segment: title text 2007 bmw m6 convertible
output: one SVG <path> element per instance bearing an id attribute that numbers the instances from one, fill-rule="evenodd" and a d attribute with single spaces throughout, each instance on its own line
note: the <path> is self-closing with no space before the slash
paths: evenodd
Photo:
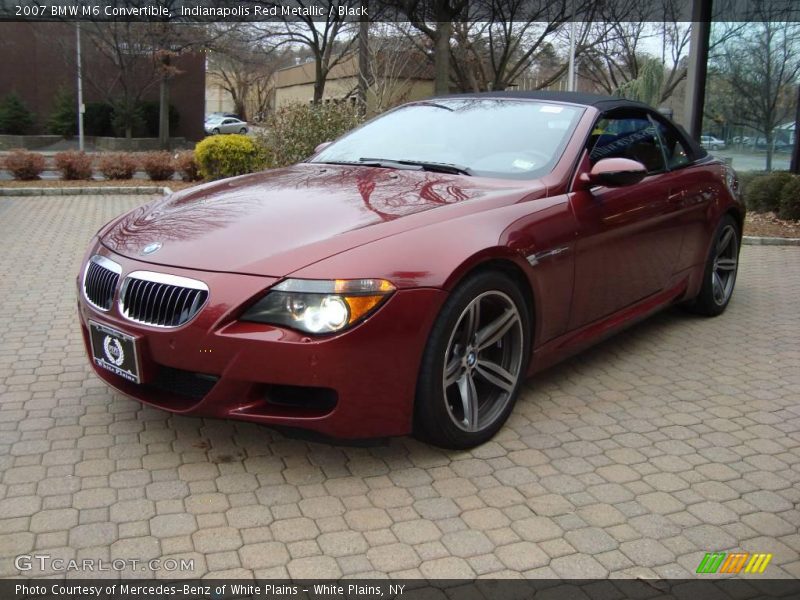
<path id="1" fill-rule="evenodd" d="M 681 303 L 704 315 L 717 315 L 727 307 L 735 282 L 744 211 L 734 171 L 711 157 L 674 125 L 644 104 L 601 96 L 555 93 L 491 93 L 438 98 L 407 104 L 377 118 L 322 149 L 304 163 L 191 188 L 127 213 L 104 226 L 92 241 L 78 279 L 80 319 L 89 356 L 98 375 L 116 389 L 143 402 L 180 414 L 225 417 L 309 429 L 337 437 L 373 437 L 411 433 L 444 447 L 466 448 L 487 441 L 506 421 L 526 376 L 667 305 Z"/>

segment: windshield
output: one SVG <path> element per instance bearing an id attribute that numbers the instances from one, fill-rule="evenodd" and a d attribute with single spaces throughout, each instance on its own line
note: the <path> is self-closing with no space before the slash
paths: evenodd
<path id="1" fill-rule="evenodd" d="M 376 118 L 327 147 L 310 162 L 329 163 L 371 162 L 374 167 L 379 160 L 452 165 L 470 174 L 491 177 L 523 179 L 540 177 L 550 171 L 560 156 L 583 108 L 528 100 L 453 98 L 434 100 L 407 105 Z"/>

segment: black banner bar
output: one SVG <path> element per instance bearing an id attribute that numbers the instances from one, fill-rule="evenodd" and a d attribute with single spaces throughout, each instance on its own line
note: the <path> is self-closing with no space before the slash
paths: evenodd
<path id="1" fill-rule="evenodd" d="M 695 580 L 653 580 L 631 579 L 595 580 L 507 580 L 488 579 L 472 580 L 228 580 L 217 579 L 165 581 L 150 580 L 76 579 L 61 580 L 39 579 L 9 579 L 0 581 L 0 599 L 5 600 L 302 600 L 532 600 L 620 600 L 624 599 L 661 600 L 753 600 L 800 597 L 800 580 L 761 579 L 757 576 L 730 578 L 704 576 Z"/>
<path id="2" fill-rule="evenodd" d="M 0 21 L 97 21 L 256 22 L 348 20 L 353 21 L 393 22 L 415 20 L 436 21 L 436 0 L 298 0 L 0 0 Z M 459 14 L 474 20 L 497 21 L 528 21 L 547 22 L 564 19 L 582 22 L 606 21 L 655 22 L 691 22 L 693 0 L 467 0 Z M 718 22 L 800 22 L 800 3 L 795 0 L 714 0 L 712 20 Z"/>

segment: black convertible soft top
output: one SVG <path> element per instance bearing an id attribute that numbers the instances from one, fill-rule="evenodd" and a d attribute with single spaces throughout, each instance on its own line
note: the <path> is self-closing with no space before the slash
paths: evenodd
<path id="1" fill-rule="evenodd" d="M 604 111 L 622 107 L 641 108 L 652 108 L 640 102 L 618 97 L 591 93 L 577 92 L 553 91 L 490 91 L 488 92 L 448 95 L 447 98 L 494 98 L 525 99 L 560 102 L 596 107 Z"/>
<path id="2" fill-rule="evenodd" d="M 570 103 L 572 104 L 595 107 L 599 111 L 605 112 L 623 108 L 638 109 L 645 109 L 652 112 L 659 118 L 669 122 L 678 129 L 692 155 L 693 160 L 704 158 L 708 155 L 706 150 L 679 125 L 669 119 L 647 104 L 637 101 L 619 97 L 599 94 L 580 92 L 552 91 L 538 90 L 540 91 L 494 91 L 475 93 L 447 95 L 441 97 L 454 98 L 476 98 L 523 99 Z"/>

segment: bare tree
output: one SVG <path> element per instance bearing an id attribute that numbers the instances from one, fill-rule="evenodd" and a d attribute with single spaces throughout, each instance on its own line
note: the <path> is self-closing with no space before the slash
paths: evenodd
<path id="1" fill-rule="evenodd" d="M 572 16 L 567 0 L 557 0 L 547 3 L 531 2 L 527 0 L 486 0 L 482 5 L 471 5 L 465 10 L 461 20 L 455 23 L 455 43 L 453 47 L 453 69 L 457 85 L 462 89 L 469 89 L 474 91 L 506 89 L 533 66 L 542 53 L 549 53 L 554 36 Z M 585 15 L 587 21 L 591 15 Z"/>
<path id="2" fill-rule="evenodd" d="M 116 124 L 125 131 L 125 136 L 130 138 L 138 121 L 138 106 L 145 95 L 159 83 L 160 79 L 157 64 L 155 60 L 148 23 L 142 23 L 121 21 L 107 23 L 95 22 L 87 25 L 87 37 L 95 52 L 96 59 L 108 61 L 115 67 L 111 72 L 105 69 L 91 67 L 92 54 L 87 55 L 87 63 L 84 67 L 85 78 L 88 84 L 114 107 Z"/>
<path id="3" fill-rule="evenodd" d="M 592 42 L 586 50 L 582 62 L 583 74 L 607 94 L 622 93 L 656 104 L 662 103 L 670 97 L 687 73 L 686 59 L 689 47 L 690 29 L 687 23 L 683 22 L 685 5 L 679 0 L 664 0 L 660 2 L 643 3 L 632 0 L 622 0 L 603 6 L 593 27 Z M 656 56 L 646 48 L 658 45 L 661 41 L 661 56 Z"/>
<path id="4" fill-rule="evenodd" d="M 432 49 L 432 59 L 434 63 L 434 90 L 436 94 L 446 94 L 450 91 L 451 71 L 451 41 L 453 34 L 453 22 L 460 18 L 470 0 L 403 0 L 402 9 L 411 24 L 431 41 Z"/>
<path id="5" fill-rule="evenodd" d="M 273 23 L 260 25 L 264 35 L 280 37 L 280 45 L 303 46 L 309 50 L 314 60 L 315 76 L 313 101 L 318 104 L 323 98 L 326 83 L 331 70 L 343 60 L 353 49 L 356 39 L 356 23 L 346 15 L 340 14 L 339 8 L 348 6 L 346 0 L 294 0 L 295 8 L 308 9 L 312 6 L 317 6 L 322 8 L 326 16 L 325 20 L 316 20 L 311 16 L 302 14 L 292 17 L 287 17 L 276 27 Z M 266 0 L 260 0 L 260 4 L 282 6 Z"/>
<path id="6" fill-rule="evenodd" d="M 407 100 L 411 92 L 415 81 L 428 74 L 429 68 L 427 57 L 416 45 L 410 42 L 409 24 L 372 24 L 369 38 L 368 53 L 368 71 L 370 75 L 366 88 L 368 97 L 372 100 L 371 109 L 375 112 L 382 112 Z"/>
<path id="7" fill-rule="evenodd" d="M 766 146 L 766 170 L 772 170 L 774 129 L 793 115 L 794 88 L 800 76 L 800 24 L 780 20 L 785 15 L 773 6 L 757 5 L 754 20 L 734 38 L 729 38 L 725 44 L 726 51 L 717 63 L 721 73 L 738 99 L 736 114 L 733 118 L 734 124 L 748 126 L 764 134 Z"/>
<path id="8" fill-rule="evenodd" d="M 241 24 L 232 25 L 217 24 L 219 34 L 210 45 L 208 59 L 208 71 L 231 97 L 234 104 L 234 111 L 244 120 L 266 112 L 269 102 L 273 76 L 276 70 L 287 64 L 287 53 L 278 48 L 278 40 L 254 28 Z"/>

